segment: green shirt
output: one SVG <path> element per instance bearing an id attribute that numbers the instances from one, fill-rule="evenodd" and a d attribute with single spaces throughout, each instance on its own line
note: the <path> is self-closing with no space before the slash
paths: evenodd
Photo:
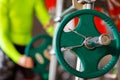
<path id="1" fill-rule="evenodd" d="M 46 10 L 45 5 L 44 7 L 44 3 L 43 1 L 45 0 L 0 0 L 0 46 L 3 50 L 14 62 L 18 63 L 18 61 L 21 56 L 21 55 L 16 49 L 13 44 L 21 45 L 24 46 L 22 45 L 27 45 L 31 39 L 32 38 L 31 33 L 32 33 L 33 17 L 33 15 L 34 11 L 36 15 L 40 22 L 44 25 L 45 25 L 49 22 L 50 18 L 50 16 Z"/>

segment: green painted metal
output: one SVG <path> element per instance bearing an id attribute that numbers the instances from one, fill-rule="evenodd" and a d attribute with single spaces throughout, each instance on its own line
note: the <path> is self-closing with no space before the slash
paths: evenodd
<path id="1" fill-rule="evenodd" d="M 93 78 L 98 77 L 103 75 L 112 69 L 116 63 L 119 57 L 120 45 L 120 39 L 119 34 L 116 28 L 116 27 L 113 22 L 109 17 L 102 13 L 96 11 L 94 10 L 87 9 L 83 10 L 79 10 L 72 13 L 68 15 L 63 19 L 58 28 L 55 34 L 55 37 L 54 44 L 57 58 L 60 63 L 64 68 L 66 70 L 72 74 L 79 77 L 84 78 Z M 76 54 L 79 58 L 80 59 L 83 66 L 84 71 L 78 71 L 70 66 L 65 60 L 63 51 L 61 51 L 61 48 L 66 47 L 74 46 L 83 44 L 84 38 L 76 34 L 72 31 L 68 32 L 64 32 L 64 28 L 67 23 L 74 18 L 77 17 L 80 19 L 79 22 L 79 23 L 74 30 L 81 34 L 85 35 L 87 37 L 94 37 L 99 36 L 101 35 L 96 28 L 94 22 L 94 17 L 96 16 L 104 20 L 107 25 L 109 32 L 111 32 L 114 38 L 111 42 L 111 44 L 107 46 L 101 46 L 94 49 L 88 49 L 84 46 L 79 47 L 71 49 L 74 54 Z M 98 65 L 101 59 L 107 55 L 112 55 L 112 57 L 108 64 L 105 65 L 102 69 L 98 69 Z"/>
<path id="2" fill-rule="evenodd" d="M 49 66 L 49 61 L 44 55 L 44 49 L 45 51 L 48 47 L 49 46 L 53 45 L 52 44 L 52 38 L 49 36 L 45 34 L 40 34 L 36 36 L 35 36 L 27 46 L 25 49 L 25 55 L 32 57 L 32 58 L 34 61 L 35 65 L 33 69 L 32 70 L 40 74 L 41 76 L 42 74 L 42 78 L 45 80 L 48 80 L 48 73 L 49 71 L 47 67 Z M 36 54 L 40 54 L 44 60 L 44 63 L 41 63 L 37 60 L 36 55 Z M 41 40 L 39 39 L 43 39 L 43 40 L 40 44 L 39 43 L 37 47 L 33 47 L 33 45 L 35 42 Z"/>

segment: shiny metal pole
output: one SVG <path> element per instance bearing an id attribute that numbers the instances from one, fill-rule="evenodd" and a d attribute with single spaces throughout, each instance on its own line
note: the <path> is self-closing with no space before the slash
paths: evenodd
<path id="1" fill-rule="evenodd" d="M 49 80 L 56 80 L 57 64 L 57 61 L 54 48 L 54 43 L 52 46 L 53 48 L 50 53 L 51 55 L 50 63 L 49 70 Z M 56 17 L 60 16 L 62 12 L 63 0 L 57 0 L 56 9 Z M 55 32 L 56 34 L 56 30 L 59 24 L 59 23 L 58 21 L 55 25 Z M 53 37 L 53 44 L 54 42 L 54 35 Z"/>
<path id="2" fill-rule="evenodd" d="M 117 75 L 118 79 L 119 80 L 120 80 L 120 57 L 117 65 L 118 73 Z"/>

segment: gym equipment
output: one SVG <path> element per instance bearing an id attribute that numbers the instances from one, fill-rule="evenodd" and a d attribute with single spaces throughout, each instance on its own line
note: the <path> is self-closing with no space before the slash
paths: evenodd
<path id="1" fill-rule="evenodd" d="M 49 67 L 48 68 L 49 64 L 49 58 L 48 60 L 45 56 L 46 53 L 47 55 L 46 51 L 49 51 L 49 47 L 51 46 L 52 42 L 52 38 L 49 36 L 45 34 L 40 34 L 34 37 L 33 38 L 30 42 L 25 49 L 25 55 L 28 56 L 32 57 L 33 60 L 35 64 L 34 68 L 32 70 L 38 73 L 42 76 L 43 80 L 48 80 L 48 75 L 49 69 L 48 71 Z M 39 44 L 37 44 L 37 47 L 33 47 L 33 44 L 38 41 L 41 40 L 43 41 Z"/>
<path id="2" fill-rule="evenodd" d="M 49 67 L 49 80 L 56 80 L 57 66 L 59 64 L 57 63 L 56 55 L 55 55 L 54 46 L 52 41 L 52 45 L 53 47 L 50 53 L 51 54 L 50 67 Z M 55 16 L 60 16 L 62 12 L 63 0 L 56 0 L 56 13 L 55 13 Z M 56 29 L 58 27 L 59 23 L 57 23 L 55 24 L 55 31 L 56 31 Z M 53 38 L 53 41 L 54 41 L 54 38 Z M 53 36 L 54 37 L 54 36 Z"/>
<path id="3" fill-rule="evenodd" d="M 120 46 L 120 39 L 118 31 L 112 20 L 107 16 L 104 14 L 91 9 L 85 9 L 83 10 L 79 10 L 69 14 L 70 15 L 66 15 L 61 22 L 56 32 L 54 43 L 56 54 L 57 58 L 60 63 L 67 71 L 76 76 L 83 78 L 93 78 L 98 77 L 103 75 L 112 69 L 118 60 L 119 56 Z M 74 69 L 65 61 L 64 56 L 64 52 L 65 50 L 69 50 L 78 56 L 81 61 L 82 67 L 83 68 L 82 71 L 78 71 L 75 69 Z M 100 18 L 106 23 L 107 27 L 107 32 L 103 34 L 100 34 L 96 28 L 94 24 L 94 17 L 96 16 Z M 79 18 L 79 22 L 77 26 L 76 26 L 74 30 L 69 29 L 71 30 L 69 32 L 65 32 L 64 29 L 64 28 L 69 21 L 75 18 L 75 17 Z M 106 55 L 111 55 L 112 57 L 108 64 L 106 64 L 103 68 L 99 69 L 98 66 L 99 63 L 103 57 L 108 56 Z"/>

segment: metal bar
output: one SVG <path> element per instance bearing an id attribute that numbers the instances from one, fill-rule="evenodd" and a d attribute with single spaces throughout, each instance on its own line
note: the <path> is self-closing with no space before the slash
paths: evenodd
<path id="1" fill-rule="evenodd" d="M 57 60 L 55 54 L 54 47 L 54 43 L 53 46 L 52 44 L 53 48 L 50 54 L 51 54 L 51 57 L 49 69 L 49 80 L 56 80 L 56 76 L 57 68 Z M 57 0 L 56 9 L 56 16 L 60 16 L 62 12 L 63 0 Z M 56 30 L 59 24 L 58 21 L 55 25 L 55 32 L 56 34 Z M 53 38 L 53 43 L 54 41 L 54 36 Z M 54 35 L 55 35 L 55 34 L 54 33 Z"/>
<path id="2" fill-rule="evenodd" d="M 119 80 L 120 80 L 120 57 L 117 65 L 118 73 L 117 75 L 118 79 Z"/>
<path id="3" fill-rule="evenodd" d="M 80 60 L 77 56 L 77 61 L 76 70 L 81 71 L 83 69 L 81 65 L 82 65 Z M 75 80 L 84 80 L 82 78 L 76 77 L 75 76 Z"/>

